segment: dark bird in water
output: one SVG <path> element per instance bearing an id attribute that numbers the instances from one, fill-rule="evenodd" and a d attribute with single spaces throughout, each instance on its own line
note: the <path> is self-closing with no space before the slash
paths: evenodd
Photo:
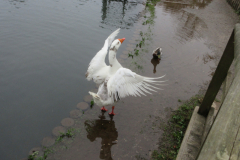
<path id="1" fill-rule="evenodd" d="M 160 60 L 161 60 L 162 52 L 162 48 L 158 47 L 157 49 L 153 50 L 153 58 Z"/>

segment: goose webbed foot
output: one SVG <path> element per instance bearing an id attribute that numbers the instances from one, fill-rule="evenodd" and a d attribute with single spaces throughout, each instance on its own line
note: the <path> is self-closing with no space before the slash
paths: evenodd
<path id="1" fill-rule="evenodd" d="M 114 116 L 115 115 L 114 110 L 114 106 L 112 106 L 112 112 L 109 113 L 110 116 Z"/>
<path id="2" fill-rule="evenodd" d="M 108 110 L 103 106 L 101 109 L 102 112 L 106 112 Z"/>

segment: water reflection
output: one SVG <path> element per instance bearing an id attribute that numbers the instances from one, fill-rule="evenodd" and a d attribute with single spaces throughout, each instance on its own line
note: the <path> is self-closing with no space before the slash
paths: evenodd
<path id="1" fill-rule="evenodd" d="M 98 116 L 100 117 L 100 119 L 94 120 L 86 120 L 84 124 L 85 124 L 85 128 L 87 132 L 87 138 L 92 142 L 96 140 L 96 138 L 101 138 L 102 140 L 101 142 L 100 159 L 111 160 L 112 160 L 111 153 L 111 149 L 112 145 L 116 144 L 116 139 L 117 141 L 118 134 L 117 130 L 115 126 L 115 122 L 111 119 L 112 120 L 106 120 L 103 112 L 102 115 Z"/>
<path id="2" fill-rule="evenodd" d="M 26 0 L 9 0 L 9 3 L 15 6 L 15 8 L 19 9 L 22 4 L 26 4 L 23 2 L 26 2 Z"/>
<path id="3" fill-rule="evenodd" d="M 9 2 L 25 2 L 25 0 L 9 0 Z"/>
<path id="4" fill-rule="evenodd" d="M 202 9 L 206 7 L 206 6 L 212 2 L 212 0 L 168 0 L 164 2 L 164 7 L 165 5 L 166 10 L 173 12 L 176 12 L 182 9 L 187 8 L 198 9 Z"/>
<path id="5" fill-rule="evenodd" d="M 156 71 L 156 66 L 160 63 L 160 59 L 153 58 L 151 59 L 151 63 L 152 63 L 154 67 L 153 72 L 155 75 Z"/>
<path id="6" fill-rule="evenodd" d="M 102 0 L 102 9 L 101 11 L 102 15 L 102 19 L 101 23 L 106 25 L 115 26 L 123 28 L 127 28 L 135 23 L 138 18 L 141 11 L 142 11 L 139 5 L 143 7 L 142 8 L 144 7 L 143 2 L 143 0 L 136 1 L 126 0 Z"/>
<path id="7" fill-rule="evenodd" d="M 203 37 L 203 33 L 202 35 L 204 29 L 207 29 L 207 26 L 205 22 L 201 19 L 195 15 L 191 13 L 185 11 L 181 11 L 181 14 L 178 15 L 180 19 L 180 20 L 177 27 L 176 31 L 176 35 L 180 37 L 180 42 L 186 43 L 184 42 L 189 41 L 193 39 L 199 39 Z"/>
<path id="8" fill-rule="evenodd" d="M 177 25 L 176 26 L 176 34 L 179 39 L 179 42 L 184 43 L 193 39 L 197 39 L 202 38 L 202 34 L 207 27 L 206 23 L 200 18 L 195 15 L 184 10 L 184 8 L 201 9 L 205 7 L 213 1 L 211 0 L 194 0 L 188 1 L 178 0 L 176 1 L 171 0 L 163 2 L 163 6 L 165 12 L 169 12 L 175 16 L 178 21 Z"/>

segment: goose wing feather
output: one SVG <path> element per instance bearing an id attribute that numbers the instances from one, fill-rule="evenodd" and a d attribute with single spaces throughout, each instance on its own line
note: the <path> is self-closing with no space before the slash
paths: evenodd
<path id="1" fill-rule="evenodd" d="M 159 89 L 161 89 L 154 86 L 157 85 L 161 85 L 162 82 L 165 82 L 163 81 L 158 81 L 165 76 L 154 78 L 152 78 L 141 76 L 130 70 L 126 68 L 121 68 L 117 70 L 117 71 L 114 75 L 110 77 L 107 83 L 108 95 L 108 96 L 114 98 L 114 100 L 118 100 L 119 98 L 123 98 L 130 95 L 135 97 L 138 96 L 145 95 L 145 93 L 151 94 L 151 92 L 157 92 L 154 90 Z"/>
<path id="2" fill-rule="evenodd" d="M 106 39 L 103 47 L 93 58 L 90 62 L 89 65 L 88 69 L 86 73 L 86 76 L 88 80 L 90 80 L 94 79 L 96 75 L 94 74 L 96 73 L 104 67 L 106 67 L 107 66 L 105 62 L 105 58 L 107 54 L 108 50 L 109 47 L 115 38 L 118 34 L 120 30 L 120 28 L 117 29 L 117 30 L 110 34 L 108 38 Z"/>

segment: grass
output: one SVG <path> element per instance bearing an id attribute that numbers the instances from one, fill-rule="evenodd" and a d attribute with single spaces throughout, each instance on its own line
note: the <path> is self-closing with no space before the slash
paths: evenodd
<path id="1" fill-rule="evenodd" d="M 179 107 L 179 109 L 172 114 L 170 120 L 166 123 L 168 124 L 163 125 L 164 131 L 162 138 L 160 139 L 159 148 L 158 150 L 154 150 L 152 154 L 152 159 L 155 160 L 175 160 L 177 156 L 179 150 L 187 127 L 192 115 L 192 113 L 195 107 L 200 105 L 199 99 L 203 98 L 202 97 L 201 95 L 197 95 L 193 97 L 188 101 L 187 101 Z"/>
<path id="2" fill-rule="evenodd" d="M 68 137 L 69 138 L 74 136 L 74 132 L 73 134 L 74 129 L 72 128 L 70 129 L 68 129 L 66 133 L 61 133 L 60 131 L 60 136 L 57 137 L 56 142 L 61 142 L 64 137 Z"/>
<path id="3" fill-rule="evenodd" d="M 52 153 L 53 151 L 50 149 L 46 147 L 44 147 L 44 155 L 43 156 L 37 157 L 39 153 L 38 151 L 33 152 L 32 154 L 28 156 L 28 160 L 43 160 L 47 159 L 48 154 Z"/>
<path id="4" fill-rule="evenodd" d="M 46 147 L 45 146 L 43 150 L 44 152 L 43 156 L 38 157 L 39 152 L 38 151 L 34 151 L 31 155 L 28 156 L 28 160 L 43 160 L 47 159 L 48 155 L 48 154 L 53 153 L 53 150 L 50 149 Z M 57 142 L 61 142 L 62 141 L 64 137 L 70 138 L 74 136 L 74 135 L 73 131 L 76 129 L 72 128 L 70 129 L 68 129 L 66 133 L 60 133 L 60 136 L 57 137 L 55 141 Z"/>

